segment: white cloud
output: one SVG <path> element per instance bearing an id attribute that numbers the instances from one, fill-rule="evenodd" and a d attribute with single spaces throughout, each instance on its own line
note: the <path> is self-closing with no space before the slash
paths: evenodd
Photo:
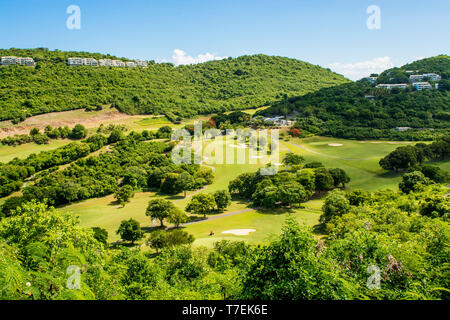
<path id="1" fill-rule="evenodd" d="M 343 75 L 352 80 L 358 80 L 364 77 L 368 76 L 372 73 L 380 73 L 385 70 L 394 67 L 394 64 L 391 58 L 387 56 L 375 58 L 371 60 L 358 62 L 354 63 L 342 63 L 338 62 L 329 64 L 328 67 L 332 70 Z"/>
<path id="2" fill-rule="evenodd" d="M 172 62 L 176 64 L 177 65 L 191 64 L 195 64 L 213 60 L 220 60 L 228 57 L 220 57 L 210 53 L 200 54 L 195 57 L 189 56 L 186 53 L 186 52 L 180 49 L 175 49 L 173 53 L 172 60 Z"/>

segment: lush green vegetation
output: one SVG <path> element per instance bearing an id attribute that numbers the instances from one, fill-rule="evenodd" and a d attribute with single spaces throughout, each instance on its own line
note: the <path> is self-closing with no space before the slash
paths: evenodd
<path id="1" fill-rule="evenodd" d="M 322 89 L 312 93 L 297 97 L 285 98 L 267 109 L 257 112 L 261 115 L 285 115 L 296 112 L 298 120 L 295 125 L 301 132 L 313 134 L 345 138 L 365 139 L 432 140 L 448 132 L 450 117 L 450 92 L 446 83 L 450 71 L 448 55 L 439 57 L 421 60 L 413 64 L 402 67 L 401 71 L 405 79 L 391 79 L 394 83 L 403 82 L 409 83 L 409 79 L 406 75 L 406 70 L 418 69 L 424 72 L 438 72 L 443 76 L 442 85 L 438 90 L 417 91 L 410 88 L 402 90 L 395 88 L 391 90 L 378 89 L 365 80 Z M 400 132 L 395 130 L 396 127 L 410 127 L 410 130 Z M 398 72 L 393 69 L 385 72 L 393 77 L 392 73 Z M 385 83 L 384 74 L 379 77 L 379 82 Z M 434 131 L 422 129 L 433 128 Z"/>
<path id="2" fill-rule="evenodd" d="M 377 83 L 409 83 L 409 77 L 411 70 L 415 74 L 432 73 L 436 73 L 440 75 L 445 79 L 450 79 L 450 56 L 446 55 L 440 55 L 438 56 L 432 57 L 419 60 L 405 65 L 399 68 L 395 68 L 386 70 L 380 74 L 377 80 Z"/>
<path id="3" fill-rule="evenodd" d="M 258 113 L 264 115 L 283 115 L 296 112 L 298 119 L 294 126 L 301 131 L 314 134 L 344 138 L 369 139 L 424 140 L 431 140 L 448 132 L 449 120 L 450 91 L 441 92 L 437 90 L 427 91 L 391 90 L 377 89 L 364 82 L 356 82 L 323 89 L 303 96 L 286 99 Z M 412 130 L 400 132 L 396 131 L 395 127 L 411 127 Z M 375 95 L 375 100 L 367 99 L 365 95 Z M 434 128 L 434 131 L 420 129 L 424 128 Z"/>
<path id="4" fill-rule="evenodd" d="M 366 192 L 359 189 L 347 194 L 337 189 L 328 195 L 323 205 L 320 229 L 327 236 L 317 239 L 315 230 L 299 225 L 291 216 L 287 220 L 282 234 L 267 244 L 255 246 L 239 242 L 220 241 L 210 249 L 190 246 L 193 237 L 181 230 L 164 231 L 155 230 L 150 233 L 148 243 L 156 252 L 144 252 L 138 248 L 130 249 L 125 245 L 114 248 L 105 247 L 104 230 L 79 228 L 77 219 L 73 216 L 35 202 L 23 204 L 0 222 L 0 245 L 2 252 L 0 259 L 0 297 L 6 299 L 287 299 L 448 299 L 449 278 L 448 274 L 450 229 L 448 223 L 450 199 L 443 196 L 445 189 L 435 184 L 407 194 L 391 191 Z M 138 222 L 132 219 L 123 221 L 118 232 L 131 243 L 144 236 Z M 70 284 L 80 286 L 74 289 L 67 285 L 69 279 Z M 75 268 L 80 277 L 77 283 L 76 271 L 69 268 Z"/>
<path id="5" fill-rule="evenodd" d="M 44 133 L 40 132 L 39 128 L 33 128 L 28 135 L 26 134 L 16 135 L 7 137 L 0 140 L 1 144 L 9 146 L 16 146 L 24 144 L 33 142 L 40 145 L 43 144 L 48 144 L 51 139 L 64 139 L 69 138 L 75 140 L 84 139 L 87 135 L 87 130 L 82 124 L 76 124 L 72 130 L 68 126 L 62 127 L 53 128 L 50 126 L 46 126 Z"/>
<path id="6" fill-rule="evenodd" d="M 10 49 L 0 51 L 0 56 L 29 56 L 35 59 L 37 64 L 35 68 L 26 68 L 21 66 L 1 67 L 0 72 L 1 83 L 0 88 L 0 120 L 11 119 L 17 122 L 35 114 L 84 108 L 93 109 L 109 104 L 124 112 L 131 114 L 165 114 L 171 121 L 178 121 L 182 117 L 236 109 L 253 108 L 270 104 L 284 95 L 300 95 L 322 88 L 348 82 L 345 78 L 326 69 L 293 59 L 260 55 L 239 57 L 193 65 L 175 67 L 168 63 L 150 63 L 148 68 L 121 68 L 80 66 L 82 67 L 70 67 L 66 65 L 67 58 L 72 57 L 115 58 L 110 56 L 95 53 L 51 51 L 44 49 Z"/>
<path id="7" fill-rule="evenodd" d="M 408 169 L 417 165 L 421 165 L 425 161 L 440 161 L 448 159 L 450 156 L 450 135 L 443 137 L 428 145 L 421 143 L 417 144 L 414 146 L 406 146 L 400 147 L 390 153 L 379 161 L 380 165 L 383 169 L 396 171 Z"/>

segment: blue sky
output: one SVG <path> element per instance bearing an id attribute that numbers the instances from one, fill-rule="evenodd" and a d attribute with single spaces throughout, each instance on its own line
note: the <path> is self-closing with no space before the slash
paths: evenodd
<path id="1" fill-rule="evenodd" d="M 86 51 L 108 53 L 123 57 L 180 63 L 188 63 L 223 57 L 260 53 L 291 57 L 328 67 L 354 79 L 370 73 L 421 58 L 449 52 L 450 42 L 450 0 L 407 1 L 403 0 L 325 0 L 321 1 L 291 0 L 159 0 L 131 0 L 127 1 L 111 0 L 2 0 L 0 7 L 0 27 L 3 32 L 0 38 L 0 48 L 23 48 L 46 47 L 52 49 Z M 81 10 L 81 30 L 69 30 L 66 26 L 67 15 L 66 10 L 69 5 L 78 5 Z M 369 5 L 377 5 L 381 11 L 381 30 L 369 30 L 365 24 L 369 16 L 365 11 Z"/>

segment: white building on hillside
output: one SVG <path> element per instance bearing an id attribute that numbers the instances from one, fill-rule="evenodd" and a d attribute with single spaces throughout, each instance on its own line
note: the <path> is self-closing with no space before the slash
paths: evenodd
<path id="1" fill-rule="evenodd" d="M 17 57 L 9 56 L 3 56 L 5 57 L 1 57 L 1 64 L 5 66 L 10 65 L 15 65 L 19 62 Z"/>
<path id="2" fill-rule="evenodd" d="M 100 59 L 99 61 L 99 65 L 102 66 L 112 67 L 113 65 L 113 63 L 111 59 Z"/>
<path id="3" fill-rule="evenodd" d="M 423 78 L 423 76 L 421 75 L 410 75 L 410 77 L 409 78 L 411 82 L 421 81 Z"/>
<path id="4" fill-rule="evenodd" d="M 136 67 L 138 65 L 134 62 L 126 62 L 126 66 L 130 68 Z"/>
<path id="5" fill-rule="evenodd" d="M 67 65 L 70 66 L 82 66 L 83 64 L 83 59 L 81 58 L 68 58 Z"/>
<path id="6" fill-rule="evenodd" d="M 4 56 L 6 57 L 1 57 L 1 64 L 5 66 L 12 65 L 19 65 L 30 66 L 34 67 L 35 66 L 35 62 L 33 58 L 27 57 L 22 57 L 8 56 Z"/>
<path id="7" fill-rule="evenodd" d="M 435 73 L 426 73 L 422 75 L 424 78 L 428 78 L 433 81 L 440 81 L 442 79 L 441 76 Z"/>
<path id="8" fill-rule="evenodd" d="M 36 65 L 34 59 L 29 57 L 22 57 L 17 59 L 19 59 L 19 64 L 27 66 L 32 66 L 34 67 Z"/>
<path id="9" fill-rule="evenodd" d="M 89 66 L 98 66 L 98 63 L 96 59 L 92 58 L 84 58 L 83 60 L 83 64 Z"/>
<path id="10" fill-rule="evenodd" d="M 112 66 L 115 67 L 126 67 L 126 65 L 123 61 L 119 60 L 112 60 Z"/>
<path id="11" fill-rule="evenodd" d="M 135 61 L 137 65 L 137 66 L 142 67 L 147 67 L 148 65 L 147 61 L 141 60 L 135 60 Z"/>
<path id="12" fill-rule="evenodd" d="M 432 88 L 431 84 L 428 82 L 415 82 L 412 84 L 418 91 L 425 90 L 431 90 Z"/>
<path id="13" fill-rule="evenodd" d="M 377 88 L 382 88 L 390 90 L 393 88 L 399 88 L 404 89 L 408 87 L 408 84 L 380 84 L 375 87 Z"/>
<path id="14" fill-rule="evenodd" d="M 411 82 L 421 82 L 424 78 L 428 78 L 433 81 L 439 81 L 441 80 L 441 76 L 435 73 L 423 73 L 425 74 L 417 75 L 410 75 L 410 77 L 409 77 Z"/>

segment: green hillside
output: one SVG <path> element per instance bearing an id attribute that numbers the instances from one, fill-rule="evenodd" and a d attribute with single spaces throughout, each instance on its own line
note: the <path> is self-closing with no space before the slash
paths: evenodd
<path id="1" fill-rule="evenodd" d="M 262 115 L 280 115 L 297 112 L 299 116 L 296 126 L 300 129 L 315 134 L 346 138 L 370 139 L 385 138 L 408 140 L 431 140 L 433 136 L 440 135 L 450 127 L 450 94 L 447 77 L 450 73 L 450 69 L 448 56 L 440 56 L 415 62 L 413 67 L 418 68 L 425 72 L 439 71 L 443 78 L 440 82 L 439 90 L 433 90 L 417 91 L 412 88 L 402 90 L 397 88 L 390 90 L 378 89 L 365 80 L 322 89 L 302 96 L 283 99 L 269 108 L 258 113 Z M 395 132 L 394 127 L 410 127 L 414 129 L 403 132 Z M 397 68 L 394 72 L 407 70 L 412 65 L 408 65 L 401 68 Z M 439 129 L 432 132 L 421 128 L 430 128 Z M 388 70 L 379 77 L 389 75 Z"/>
<path id="2" fill-rule="evenodd" d="M 412 70 L 412 74 L 435 73 L 439 74 L 445 79 L 450 79 L 450 56 L 446 55 L 438 55 L 440 56 L 430 57 L 415 61 L 398 68 L 394 68 L 386 70 L 380 74 L 377 80 L 377 83 L 409 83 L 409 77 Z"/>
<path id="3" fill-rule="evenodd" d="M 78 67 L 70 67 L 65 64 L 68 57 L 117 58 L 97 53 L 52 51 L 41 49 L 20 49 L 0 50 L 0 56 L 28 56 L 34 58 L 37 63 L 36 68 L 20 66 L 5 66 L 0 68 L 0 120 L 11 119 L 22 120 L 26 117 L 37 114 L 111 104 L 121 111 L 132 114 L 166 114 L 171 118 L 191 116 L 197 114 L 256 107 L 269 104 L 286 95 L 297 96 L 323 88 L 349 82 L 344 77 L 321 67 L 293 59 L 262 55 L 244 56 L 199 64 L 176 67 L 169 63 L 156 63 L 151 60 L 148 68 L 122 68 L 82 66 Z"/>

